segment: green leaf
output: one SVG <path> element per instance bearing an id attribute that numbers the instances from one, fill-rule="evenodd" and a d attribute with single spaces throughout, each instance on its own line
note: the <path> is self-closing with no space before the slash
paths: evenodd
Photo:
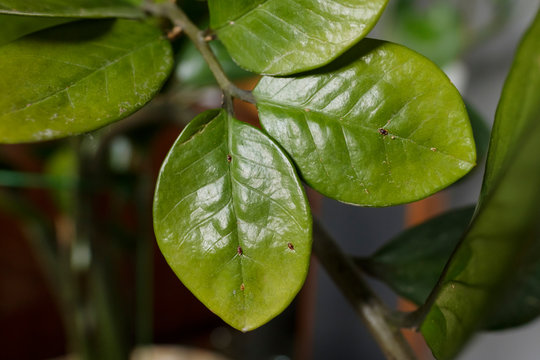
<path id="1" fill-rule="evenodd" d="M 143 17 L 143 12 L 137 6 L 141 0 L 42 0 L 38 1 L 10 0 L 0 0 L 0 14 L 23 15 L 29 16 L 52 17 L 102 18 L 115 17 L 138 18 Z"/>
<path id="2" fill-rule="evenodd" d="M 473 206 L 446 213 L 406 231 L 381 248 L 371 257 L 367 259 L 356 259 L 360 266 L 371 275 L 390 286 L 396 293 L 418 305 L 423 304 L 439 279 L 444 267 L 458 243 L 470 222 L 474 211 Z M 520 261 L 512 271 L 513 275 L 512 283 L 497 300 L 498 304 L 497 308 L 487 319 L 483 327 L 487 330 L 498 330 L 522 325 L 540 316 L 540 242 L 536 239 L 532 249 L 527 247 Z"/>
<path id="3" fill-rule="evenodd" d="M 531 116 L 538 115 L 539 110 L 540 86 L 540 16 L 539 14 L 523 40 L 521 45 L 516 54 L 513 65 L 503 90 L 495 118 L 487 161 L 486 172 L 481 195 L 486 196 L 496 184 L 497 177 L 501 175 L 505 166 L 505 162 L 509 161 L 509 157 L 505 155 L 517 144 L 517 140 L 530 124 Z"/>
<path id="4" fill-rule="evenodd" d="M 366 36 L 373 27 L 384 10 L 388 0 L 303 0 L 299 1 L 283 0 L 209 0 L 211 24 L 235 61 L 241 66 L 253 72 L 272 75 L 286 75 L 316 68 L 329 63 Z"/>
<path id="5" fill-rule="evenodd" d="M 539 236 L 536 224 L 540 210 L 540 160 L 538 156 L 540 152 L 540 125 L 540 103 L 538 98 L 540 84 L 540 12 L 533 25 L 524 38 L 505 86 L 495 122 L 481 200 L 470 228 L 450 262 L 442 280 L 442 287 L 421 329 L 428 344 L 438 359 L 450 359 L 457 353 L 472 334 L 493 312 L 494 301 L 506 287 L 507 277 L 516 275 L 515 270 L 518 264 L 523 264 L 527 254 L 536 247 Z"/>
<path id="6" fill-rule="evenodd" d="M 72 21 L 74 19 L 60 18 L 44 18 L 24 16 L 16 16 L 0 14 L 0 46 L 6 44 L 23 36 L 40 30 L 61 24 Z"/>
<path id="7" fill-rule="evenodd" d="M 313 188 L 325 195 L 343 202 L 368 206 L 387 206 L 417 200 L 444 188 L 467 173 L 475 165 L 475 148 L 472 132 L 464 105 L 459 94 L 444 74 L 429 60 L 401 46 L 376 40 L 366 39 L 340 59 L 327 67 L 299 77 L 263 77 L 254 92 L 263 128 L 286 149 L 295 162 L 304 180 Z"/>
<path id="8" fill-rule="evenodd" d="M 292 165 L 282 150 L 261 131 L 234 119 L 221 110 L 212 110 L 199 115 L 186 127 L 167 156 L 160 173 L 154 200 L 154 227 L 159 246 L 169 264 L 184 284 L 211 310 L 232 326 L 243 331 L 251 330 L 265 323 L 278 314 L 289 304 L 302 285 L 307 273 L 311 249 L 311 219 L 304 191 Z"/>
<path id="9" fill-rule="evenodd" d="M 473 215 L 474 207 L 468 207 L 446 213 L 408 230 L 393 239 L 368 259 L 363 259 L 359 262 L 369 274 L 384 282 L 400 295 L 419 305 L 424 303 L 440 276 L 447 262 L 467 227 Z"/>
<path id="10" fill-rule="evenodd" d="M 540 316 L 540 239 L 536 229 L 536 236 L 533 240 L 532 246 L 528 246 L 520 253 L 520 261 L 512 270 L 513 278 L 511 282 L 500 298 L 498 307 L 487 317 L 485 328 L 492 330 L 499 330 L 522 325 L 531 321 Z"/>
<path id="11" fill-rule="evenodd" d="M 103 20 L 72 23 L 30 35 L 0 47 L 0 94 L 0 143 L 28 142 L 63 137 L 93 130 L 123 118 L 140 108 L 156 94 L 171 71 L 173 62 L 170 44 L 162 36 L 158 29 L 141 22 L 126 20 Z"/>

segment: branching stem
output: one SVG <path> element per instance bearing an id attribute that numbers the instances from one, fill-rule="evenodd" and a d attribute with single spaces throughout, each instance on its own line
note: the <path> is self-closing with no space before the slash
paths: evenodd
<path id="1" fill-rule="evenodd" d="M 365 282 L 359 270 L 349 257 L 345 256 L 333 240 L 317 222 L 314 222 L 314 241 L 313 250 L 323 266 L 366 324 L 388 359 L 397 360 L 412 360 L 416 359 L 414 354 L 393 320 L 393 316 L 382 302 L 372 291 Z M 232 97 L 251 103 L 255 103 L 255 99 L 251 92 L 239 89 L 228 79 L 208 43 L 213 37 L 199 29 L 175 3 L 156 4 L 148 0 L 144 5 L 144 9 L 151 14 L 167 18 L 177 27 L 181 28 L 184 33 L 190 38 L 208 65 L 224 95 L 224 106 L 230 113 L 232 109 Z"/>
<path id="2" fill-rule="evenodd" d="M 200 30 L 187 16 L 180 8 L 173 3 L 166 3 L 158 4 L 148 1 L 143 6 L 145 10 L 152 14 L 163 17 L 168 18 L 175 26 L 179 26 L 182 30 L 192 41 L 208 65 L 224 95 L 224 101 L 231 97 L 234 97 L 250 103 L 255 103 L 255 99 L 250 91 L 243 90 L 234 85 L 227 77 L 216 57 L 210 47 L 207 40 L 208 34 Z"/>

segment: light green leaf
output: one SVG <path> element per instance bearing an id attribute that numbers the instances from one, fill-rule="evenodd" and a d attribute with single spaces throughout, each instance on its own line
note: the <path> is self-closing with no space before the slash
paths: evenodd
<path id="1" fill-rule="evenodd" d="M 212 110 L 199 115 L 186 127 L 167 156 L 160 173 L 154 200 L 154 227 L 159 246 L 169 264 L 184 284 L 211 310 L 232 326 L 243 331 L 251 330 L 265 323 L 280 313 L 289 304 L 304 282 L 307 272 L 311 249 L 311 219 L 304 191 L 292 165 L 282 150 L 261 131 L 234 119 L 221 110 Z"/>
<path id="2" fill-rule="evenodd" d="M 442 288 L 421 329 L 428 344 L 438 359 L 451 359 L 469 338 L 493 313 L 494 301 L 506 288 L 505 283 L 510 275 L 516 275 L 515 270 L 518 264 L 523 264 L 525 255 L 537 246 L 538 230 L 536 225 L 540 208 L 540 160 L 538 156 L 540 152 L 540 125 L 540 101 L 536 101 L 540 93 L 540 13 L 520 46 L 513 67 L 505 85 L 494 128 L 481 200 L 470 228 L 450 262 L 442 281 Z"/>
<path id="3" fill-rule="evenodd" d="M 0 46 L 6 44 L 23 36 L 46 28 L 51 27 L 71 21 L 73 19 L 61 18 L 45 18 L 25 16 L 16 16 L 0 14 Z"/>
<path id="4" fill-rule="evenodd" d="M 138 18 L 143 17 L 143 12 L 136 6 L 141 0 L 38 0 L 0 0 L 0 14 L 23 15 L 29 16 L 52 17 L 102 18 L 115 17 Z"/>
<path id="5" fill-rule="evenodd" d="M 209 0 L 211 24 L 235 61 L 241 66 L 253 72 L 272 75 L 286 75 L 320 67 L 330 62 L 367 35 L 383 12 L 388 0 L 303 0 L 299 1 L 285 0 Z"/>
<path id="6" fill-rule="evenodd" d="M 444 74 L 429 60 L 401 46 L 367 38 L 337 61 L 327 67 L 299 77 L 263 77 L 254 92 L 263 128 L 286 149 L 295 162 L 304 180 L 313 188 L 325 195 L 343 202 L 368 206 L 387 206 L 417 200 L 444 188 L 467 173 L 475 165 L 475 148 L 471 128 L 464 105 L 459 94 Z"/>
<path id="7" fill-rule="evenodd" d="M 158 29 L 141 22 L 126 20 L 103 20 L 72 23 L 30 35 L 0 47 L 0 143 L 28 142 L 63 137 L 93 130 L 123 118 L 140 108 L 155 95 L 171 71 L 173 62 L 170 44 L 162 36 Z"/>
<path id="8" fill-rule="evenodd" d="M 386 283 L 400 295 L 419 305 L 424 303 L 440 276 L 447 262 L 467 227 L 473 215 L 474 207 L 468 207 L 462 209 L 451 211 L 412 228 L 402 233 L 380 249 L 368 259 L 360 259 L 359 263 L 369 274 Z"/>

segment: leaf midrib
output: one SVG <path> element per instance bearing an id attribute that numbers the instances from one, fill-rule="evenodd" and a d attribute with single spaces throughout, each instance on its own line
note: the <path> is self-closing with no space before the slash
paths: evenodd
<path id="1" fill-rule="evenodd" d="M 307 115 L 305 114 L 305 110 L 300 108 L 297 104 L 280 103 L 276 103 L 269 101 L 266 99 L 262 100 L 259 96 L 259 103 L 265 105 L 280 108 L 285 110 L 289 110 L 293 109 L 305 115 L 307 122 Z M 342 129 L 347 129 L 350 127 L 335 119 L 339 117 L 316 109 L 309 108 L 309 113 L 316 113 L 323 116 L 327 119 L 338 124 Z M 394 136 L 398 139 L 411 142 L 417 146 L 427 150 L 431 152 L 431 147 L 427 145 L 421 144 L 412 139 L 406 137 L 391 133 L 386 136 Z M 437 153 L 468 164 L 471 166 L 475 166 L 475 163 L 460 158 L 454 155 L 446 153 L 437 149 Z M 363 124 L 358 123 L 358 127 L 362 128 L 369 131 L 378 132 L 378 128 L 372 128 Z"/>
<path id="2" fill-rule="evenodd" d="M 234 154 L 232 154 L 233 131 L 232 130 L 233 118 L 222 109 L 222 116 L 225 116 L 226 126 L 226 137 L 228 154 L 233 155 L 232 161 L 228 163 L 227 172 L 230 188 L 229 186 L 231 197 L 231 209 L 234 215 L 235 221 L 236 237 L 236 247 L 242 247 L 240 240 L 240 234 L 238 220 L 235 203 L 236 199 L 234 195 L 234 191 L 232 169 L 234 158 Z M 244 290 L 240 289 L 241 293 L 243 314 L 242 312 L 243 322 L 243 329 L 245 329 L 247 325 L 246 302 L 246 296 L 245 289 L 246 285 L 244 281 L 245 277 L 244 273 L 243 254 L 237 254 L 234 255 L 239 257 L 240 272 L 241 284 L 244 285 Z"/>

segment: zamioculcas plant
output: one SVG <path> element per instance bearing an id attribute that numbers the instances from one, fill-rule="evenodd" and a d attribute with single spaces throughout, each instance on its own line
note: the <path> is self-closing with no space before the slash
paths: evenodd
<path id="1" fill-rule="evenodd" d="M 415 358 L 400 332 L 401 327 L 419 328 L 437 359 L 452 359 L 476 330 L 502 328 L 521 324 L 540 315 L 538 284 L 540 272 L 537 220 L 540 201 L 540 18 L 536 19 L 522 43 L 503 92 L 493 130 L 482 192 L 477 207 L 451 212 L 403 233 L 369 258 L 353 259 L 345 255 L 312 217 L 303 184 L 328 197 L 353 205 L 373 207 L 391 206 L 419 200 L 451 185 L 476 166 L 476 150 L 468 114 L 460 94 L 442 71 L 427 58 L 399 44 L 366 38 L 387 6 L 387 0 L 208 0 L 209 28 L 201 31 L 182 9 L 182 2 L 127 0 L 0 0 L 0 142 L 23 143 L 55 139 L 90 132 L 122 119 L 139 110 L 157 94 L 171 74 L 175 60 L 171 39 L 184 34 L 204 58 L 223 94 L 223 107 L 198 114 L 182 131 L 163 162 L 155 190 L 153 205 L 154 230 L 160 250 L 176 275 L 199 300 L 231 326 L 242 331 L 255 330 L 283 311 L 297 294 L 306 279 L 312 248 L 338 286 L 353 304 L 389 359 Z M 398 294 L 419 304 L 418 311 L 405 314 L 390 311 L 363 281 L 364 272 L 389 284 Z M 241 68 L 262 76 L 253 91 L 240 90 L 227 77 L 215 55 L 216 49 L 229 54 Z M 233 98 L 257 105 L 260 129 L 236 119 Z M 93 160 L 83 143 L 81 160 Z"/>

